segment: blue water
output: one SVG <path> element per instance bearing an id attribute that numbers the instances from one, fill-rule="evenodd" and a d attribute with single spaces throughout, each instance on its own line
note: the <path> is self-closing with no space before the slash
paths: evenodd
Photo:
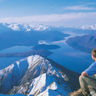
<path id="1" fill-rule="evenodd" d="M 0 70 L 5 68 L 9 66 L 11 64 L 18 60 L 22 59 L 23 57 L 22 58 L 10 57 L 0 57 Z"/>
<path id="2" fill-rule="evenodd" d="M 23 52 L 30 51 L 32 48 L 32 46 L 13 46 L 13 47 L 5 49 L 1 51 L 0 50 L 0 54 L 5 53 L 14 53 Z M 7 67 L 11 64 L 18 60 L 19 60 L 25 57 L 0 57 L 0 70 Z"/>
<path id="3" fill-rule="evenodd" d="M 60 47 L 59 49 L 49 50 L 53 52 L 54 53 L 47 57 L 53 60 L 57 63 L 65 67 L 66 68 L 76 72 L 79 72 L 80 73 L 84 70 L 93 62 L 91 58 L 91 55 L 88 53 L 82 52 L 79 50 L 73 48 L 66 44 L 67 43 L 62 42 L 60 43 L 54 44 L 60 46 Z M 8 66 L 18 60 L 22 59 L 24 57 L 17 57 L 19 58 L 15 57 L 0 57 L 0 70 Z M 8 53 L 21 52 L 30 51 L 32 47 L 33 46 L 13 46 L 13 47 L 5 49 L 1 51 L 0 52 L 1 53 Z"/>
<path id="4" fill-rule="evenodd" d="M 91 55 L 89 53 L 81 52 L 80 50 L 74 49 L 65 43 L 60 43 L 56 45 L 59 45 L 61 48 L 53 50 L 52 49 L 53 54 L 48 57 L 50 58 L 59 64 L 65 67 L 66 68 L 76 72 L 79 72 L 80 73 L 84 70 L 93 62 L 91 58 Z"/>
<path id="5" fill-rule="evenodd" d="M 30 51 L 32 48 L 32 46 L 14 46 L 9 48 L 8 48 L 0 51 L 0 53 L 14 53 L 23 52 Z"/>

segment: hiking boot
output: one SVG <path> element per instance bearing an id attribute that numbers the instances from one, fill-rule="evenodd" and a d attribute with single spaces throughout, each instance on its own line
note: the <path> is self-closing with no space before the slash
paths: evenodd
<path id="1" fill-rule="evenodd" d="M 76 91 L 69 94 L 69 96 L 85 96 L 82 94 L 82 90 L 80 89 Z"/>

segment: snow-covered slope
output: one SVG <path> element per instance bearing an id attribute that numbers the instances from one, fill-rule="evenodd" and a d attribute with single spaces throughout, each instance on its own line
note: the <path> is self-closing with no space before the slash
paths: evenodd
<path id="1" fill-rule="evenodd" d="M 48 29 L 50 27 L 46 25 L 38 24 L 40 25 L 34 25 L 36 26 L 30 25 L 29 26 L 35 30 L 39 31 L 43 31 Z"/>
<path id="2" fill-rule="evenodd" d="M 41 96 L 68 96 L 68 94 L 71 90 L 70 86 L 67 84 L 69 80 L 69 79 L 66 74 L 59 69 L 54 66 L 49 60 L 45 59 L 42 57 L 38 55 L 34 55 L 36 56 L 30 56 L 26 58 L 19 61 L 17 61 L 13 64 L 4 69 L 0 70 L 0 93 L 13 94 L 24 94 L 30 96 L 28 95 Z"/>

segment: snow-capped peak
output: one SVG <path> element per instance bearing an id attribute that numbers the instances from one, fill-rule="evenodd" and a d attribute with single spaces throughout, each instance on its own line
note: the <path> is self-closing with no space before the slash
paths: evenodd
<path id="1" fill-rule="evenodd" d="M 33 29 L 39 31 L 43 31 L 49 28 L 47 27 L 49 26 L 45 26 L 41 24 L 34 26 Z"/>
<path id="2" fill-rule="evenodd" d="M 49 26 L 41 24 L 35 25 L 30 24 L 28 25 L 29 24 L 26 25 L 25 23 L 24 27 L 26 30 L 27 31 L 31 31 L 32 29 L 38 31 L 44 31 L 48 29 L 49 27 Z"/>
<path id="3" fill-rule="evenodd" d="M 81 29 L 86 30 L 96 30 L 96 24 L 92 25 L 85 25 L 81 26 Z"/>
<path id="4" fill-rule="evenodd" d="M 37 31 L 44 31 L 48 29 L 49 27 L 49 26 L 41 24 L 36 25 L 28 24 L 15 24 L 11 23 L 13 24 L 2 24 L 5 26 L 8 28 L 9 28 L 15 31 L 20 31 L 25 30 L 27 32 L 34 30 Z"/>
<path id="5" fill-rule="evenodd" d="M 17 24 L 12 24 L 8 25 L 8 28 L 10 28 L 15 31 L 20 30 L 19 25 Z"/>
<path id="6" fill-rule="evenodd" d="M 65 79 L 63 75 L 66 73 L 63 74 L 56 67 L 51 64 L 51 62 L 44 58 L 38 55 L 33 55 L 19 61 L 17 61 L 13 64 L 6 68 L 2 70 L 0 70 L 0 91 L 1 93 L 6 92 L 7 94 L 7 92 L 11 94 L 25 94 L 37 96 L 62 96 L 62 93 L 64 96 L 68 96 L 68 94 L 71 90 L 71 89 L 67 84 Z M 67 86 L 67 91 L 66 89 Z M 54 95 L 51 95 L 52 94 Z"/>

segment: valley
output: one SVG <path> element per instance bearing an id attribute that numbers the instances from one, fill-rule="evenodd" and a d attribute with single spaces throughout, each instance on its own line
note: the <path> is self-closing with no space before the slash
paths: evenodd
<path id="1" fill-rule="evenodd" d="M 51 95 L 55 94 L 56 95 L 62 95 L 66 96 L 71 92 L 79 88 L 78 78 L 81 72 L 85 69 L 91 64 L 92 60 L 89 51 L 90 53 L 90 48 L 89 46 L 93 44 L 92 48 L 96 47 L 95 46 L 95 34 L 90 34 L 93 33 L 89 30 L 88 32 L 81 29 L 71 28 L 64 28 L 48 27 L 41 30 L 40 28 L 40 30 L 36 27 L 38 29 L 33 29 L 31 28 L 28 32 L 28 28 L 26 31 L 23 27 L 23 25 L 18 25 L 19 30 L 14 30 L 3 26 L 1 31 L 0 33 L 1 39 L 0 43 L 2 46 L 0 48 L 0 77 L 1 75 L 0 81 L 1 79 L 0 92 L 2 94 L 17 94 L 17 95 L 18 96 L 18 94 L 30 95 L 42 96 L 42 94 L 46 94 L 46 96 L 49 94 Z M 5 40 L 4 43 L 2 44 L 2 40 Z M 86 49 L 86 47 L 88 47 L 88 51 L 84 49 Z M 4 33 L 1 32 L 5 29 Z M 88 41 L 90 43 L 88 46 Z M 42 86 L 39 85 L 42 83 Z M 82 43 L 80 42 L 85 41 Z M 62 82 L 59 81 L 61 80 Z"/>

